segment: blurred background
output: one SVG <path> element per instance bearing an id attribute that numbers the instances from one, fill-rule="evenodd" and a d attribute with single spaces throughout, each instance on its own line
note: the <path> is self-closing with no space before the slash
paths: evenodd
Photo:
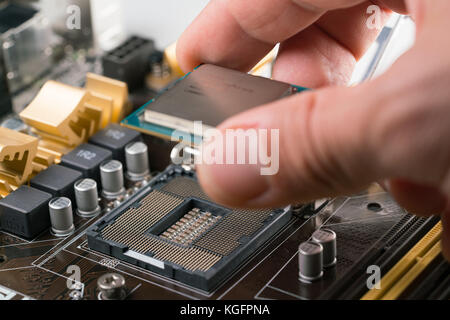
<path id="1" fill-rule="evenodd" d="M 176 40 L 193 19 L 198 15 L 208 2 L 207 0 L 167 0 L 163 1 L 123 0 L 91 0 L 91 5 L 93 9 L 94 27 L 98 34 L 101 48 L 108 49 L 110 39 L 116 31 L 119 39 L 125 34 L 135 34 L 154 39 L 157 46 L 162 48 L 166 47 Z M 351 82 L 356 83 L 384 71 L 403 53 L 414 43 L 415 25 L 411 19 L 394 14 L 382 32 L 378 40 L 359 63 Z"/>
<path id="2" fill-rule="evenodd" d="M 175 49 L 175 42 L 182 32 L 207 4 L 208 0 L 125 0 L 0 0 L 0 92 L 8 92 L 11 101 L 6 101 L 6 94 L 0 100 L 0 110 L 10 110 L 10 104 L 18 111 L 28 103 L 43 83 L 35 80 L 46 80 L 50 78 L 72 85 L 82 85 L 86 72 L 97 72 L 127 82 L 130 89 L 134 89 L 133 81 L 142 83 L 143 79 L 133 79 L 125 72 L 136 72 L 140 65 L 149 73 L 153 72 L 153 78 L 146 78 L 151 91 L 156 92 L 162 89 L 178 76 L 182 75 L 176 64 Z M 410 18 L 394 14 L 389 22 L 381 32 L 378 39 L 358 64 L 353 75 L 350 85 L 369 79 L 383 72 L 403 53 L 414 43 L 415 26 Z M 148 41 L 152 44 L 141 50 L 132 49 L 133 53 L 127 52 L 127 57 L 123 58 L 118 50 L 130 41 Z M 253 74 L 271 77 L 271 66 L 276 58 L 276 49 Z M 148 92 L 136 100 L 136 104 L 143 102 L 150 96 Z M 121 70 L 118 66 L 126 60 L 134 60 Z M 122 61 L 118 64 L 110 58 L 117 53 Z"/>

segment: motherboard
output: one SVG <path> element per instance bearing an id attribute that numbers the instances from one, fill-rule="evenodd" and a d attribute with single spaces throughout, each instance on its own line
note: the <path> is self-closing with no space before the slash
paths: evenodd
<path id="1" fill-rule="evenodd" d="M 442 257 L 440 245 L 442 226 L 438 217 L 417 217 L 402 209 L 378 183 L 358 194 L 289 205 L 282 208 L 246 209 L 223 206 L 210 199 L 199 183 L 194 164 L 173 162 L 173 153 L 193 151 L 203 136 L 192 130 L 195 120 L 203 121 L 208 127 L 214 127 L 228 117 L 256 106 L 302 92 L 308 89 L 253 75 L 273 61 L 270 54 L 249 74 L 205 64 L 184 76 L 176 62 L 173 46 L 159 50 L 153 41 L 133 34 L 106 52 L 94 51 L 88 34 L 74 42 L 71 34 L 61 34 L 43 16 L 39 7 L 7 2 L 0 4 L 0 265 L 0 300 L 309 300 L 450 299 L 450 264 Z M 195 143 L 185 146 L 170 137 L 177 130 L 192 137 Z"/>

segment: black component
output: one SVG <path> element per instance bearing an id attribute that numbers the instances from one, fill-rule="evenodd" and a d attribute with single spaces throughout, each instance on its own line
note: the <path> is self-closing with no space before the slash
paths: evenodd
<path id="1" fill-rule="evenodd" d="M 162 51 L 156 50 L 149 56 L 150 65 L 157 64 L 161 64 L 163 62 L 164 58 L 164 53 Z"/>
<path id="2" fill-rule="evenodd" d="M 82 173 L 76 170 L 62 166 L 58 165 L 53 165 L 48 168 L 37 175 L 30 181 L 30 185 L 34 188 L 50 193 L 54 197 L 66 197 L 70 199 L 75 204 L 74 184 L 76 181 L 82 178 Z"/>
<path id="3" fill-rule="evenodd" d="M 16 28 L 30 19 L 38 12 L 32 8 L 18 5 L 14 4 L 8 4 L 0 9 L 0 33 L 3 33 L 13 28 Z"/>
<path id="4" fill-rule="evenodd" d="M 118 160 L 125 166 L 125 146 L 131 142 L 142 141 L 141 135 L 138 131 L 134 130 L 121 126 L 117 124 L 110 124 L 108 127 L 100 131 L 90 138 L 89 143 L 102 147 L 111 151 L 113 159 Z"/>
<path id="5" fill-rule="evenodd" d="M 50 222 L 48 210 L 48 203 L 52 197 L 51 194 L 26 186 L 21 186 L 15 191 L 11 193 L 6 197 L 0 200 L 0 220 L 2 229 L 6 231 L 29 239 L 34 238 L 50 226 Z"/>
<path id="6" fill-rule="evenodd" d="M 132 36 L 122 44 L 104 55 L 102 59 L 103 69 L 104 75 L 112 78 L 126 82 L 130 90 L 140 87 L 144 83 L 145 75 L 149 72 L 148 61 L 149 58 L 154 49 L 154 44 L 152 40 L 144 39 L 136 36 Z"/>
<path id="7" fill-rule="evenodd" d="M 150 166 L 151 170 L 160 172 L 165 170 L 165 168 L 171 164 L 170 157 L 171 152 L 178 142 L 166 140 L 159 137 L 148 135 L 143 135 L 144 143 L 148 146 L 148 150 L 158 150 L 158 152 L 149 152 L 149 158 Z"/>
<path id="8" fill-rule="evenodd" d="M 100 183 L 100 164 L 104 161 L 112 159 L 112 152 L 106 149 L 87 143 L 86 143 L 79 146 L 61 158 L 61 165 L 77 170 L 82 172 L 84 178 L 91 178 L 97 181 L 97 183 Z"/>
<path id="9" fill-rule="evenodd" d="M 201 189 L 193 172 L 188 172 L 177 166 L 169 166 L 166 170 L 154 178 L 149 186 L 93 225 L 87 232 L 89 248 L 93 249 L 191 286 L 207 291 L 213 290 L 229 276 L 256 251 L 290 221 L 292 216 L 289 209 L 267 209 L 251 210 L 226 208 L 211 202 Z M 134 223 L 139 226 L 133 229 L 128 227 L 129 223 Z"/>

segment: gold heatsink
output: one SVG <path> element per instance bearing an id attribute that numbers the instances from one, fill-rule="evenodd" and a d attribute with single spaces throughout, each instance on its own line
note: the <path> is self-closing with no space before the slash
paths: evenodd
<path id="1" fill-rule="evenodd" d="M 128 103 L 128 88 L 126 83 L 103 76 L 91 73 L 88 72 L 86 82 L 86 89 L 91 95 L 91 102 L 88 101 L 89 105 L 96 105 L 95 101 L 99 101 L 103 100 L 102 105 L 108 105 L 107 109 L 108 109 L 107 113 L 109 117 L 106 114 L 102 123 L 104 128 L 110 122 L 118 123 L 124 116 Z"/>
<path id="2" fill-rule="evenodd" d="M 52 81 L 46 83 L 35 98 L 20 114 L 23 121 L 32 127 L 34 133 L 40 138 L 37 156 L 33 164 L 36 172 L 40 171 L 55 162 L 59 162 L 61 156 L 83 142 L 87 141 L 89 137 L 112 122 L 120 121 L 128 102 L 128 89 L 125 83 L 102 76 L 88 73 L 87 75 L 86 88 L 79 88 Z"/>
<path id="3" fill-rule="evenodd" d="M 48 81 L 42 88 L 35 98 L 20 114 L 20 116 L 24 122 L 33 127 L 36 133 L 43 138 L 64 144 L 70 147 L 76 146 L 84 141 L 87 137 L 92 125 L 91 122 L 86 120 L 83 116 L 85 112 L 84 105 L 88 99 L 88 94 L 85 90 L 66 85 L 53 81 Z"/>
<path id="4" fill-rule="evenodd" d="M 34 137 L 12 130 L 6 128 L 0 127 L 0 194 L 2 198 L 22 184 L 28 179 L 33 170 L 32 162 L 36 154 L 38 145 L 38 139 Z"/>
<path id="5" fill-rule="evenodd" d="M 32 128 L 33 132 L 38 138 L 0 127 L 0 196 L 4 197 L 28 180 L 30 176 L 44 170 L 54 163 L 59 163 L 62 156 L 83 142 L 87 141 L 89 137 L 112 122 L 118 122 L 123 116 L 128 103 L 128 89 L 125 83 L 102 76 L 88 73 L 87 75 L 86 88 L 79 88 L 52 81 L 46 82 L 32 102 L 20 113 L 21 119 Z"/>

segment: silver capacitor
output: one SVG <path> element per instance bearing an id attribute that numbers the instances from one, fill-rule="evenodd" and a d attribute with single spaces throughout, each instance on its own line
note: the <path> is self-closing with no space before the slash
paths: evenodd
<path id="1" fill-rule="evenodd" d="M 99 204 L 97 184 L 95 180 L 89 178 L 85 178 L 77 181 L 74 185 L 77 208 L 76 211 L 78 215 L 84 218 L 89 218 L 98 215 L 101 211 Z"/>
<path id="2" fill-rule="evenodd" d="M 337 247 L 336 240 L 336 234 L 333 230 L 329 229 L 319 229 L 314 232 L 312 236 L 312 241 L 316 242 L 321 244 L 323 248 L 323 265 L 325 268 L 333 266 L 336 264 Z"/>
<path id="3" fill-rule="evenodd" d="M 149 167 L 148 148 L 146 144 L 142 142 L 132 142 L 125 147 L 125 157 L 126 161 L 127 171 L 126 175 L 128 180 L 135 181 L 140 181 L 149 175 Z"/>
<path id="4" fill-rule="evenodd" d="M 51 225 L 51 230 L 54 235 L 62 237 L 69 235 L 74 232 L 73 216 L 72 205 L 71 200 L 65 197 L 60 197 L 54 198 L 49 202 L 49 210 Z"/>
<path id="5" fill-rule="evenodd" d="M 321 278 L 323 274 L 323 248 L 321 244 L 311 241 L 307 241 L 300 244 L 298 251 L 299 259 L 299 280 L 306 282 L 311 282 Z"/>
<path id="6" fill-rule="evenodd" d="M 102 186 L 102 195 L 106 198 L 110 200 L 115 199 L 125 194 L 124 182 L 123 171 L 123 167 L 121 162 L 116 160 L 109 160 L 102 163 L 100 167 L 101 180 Z"/>

